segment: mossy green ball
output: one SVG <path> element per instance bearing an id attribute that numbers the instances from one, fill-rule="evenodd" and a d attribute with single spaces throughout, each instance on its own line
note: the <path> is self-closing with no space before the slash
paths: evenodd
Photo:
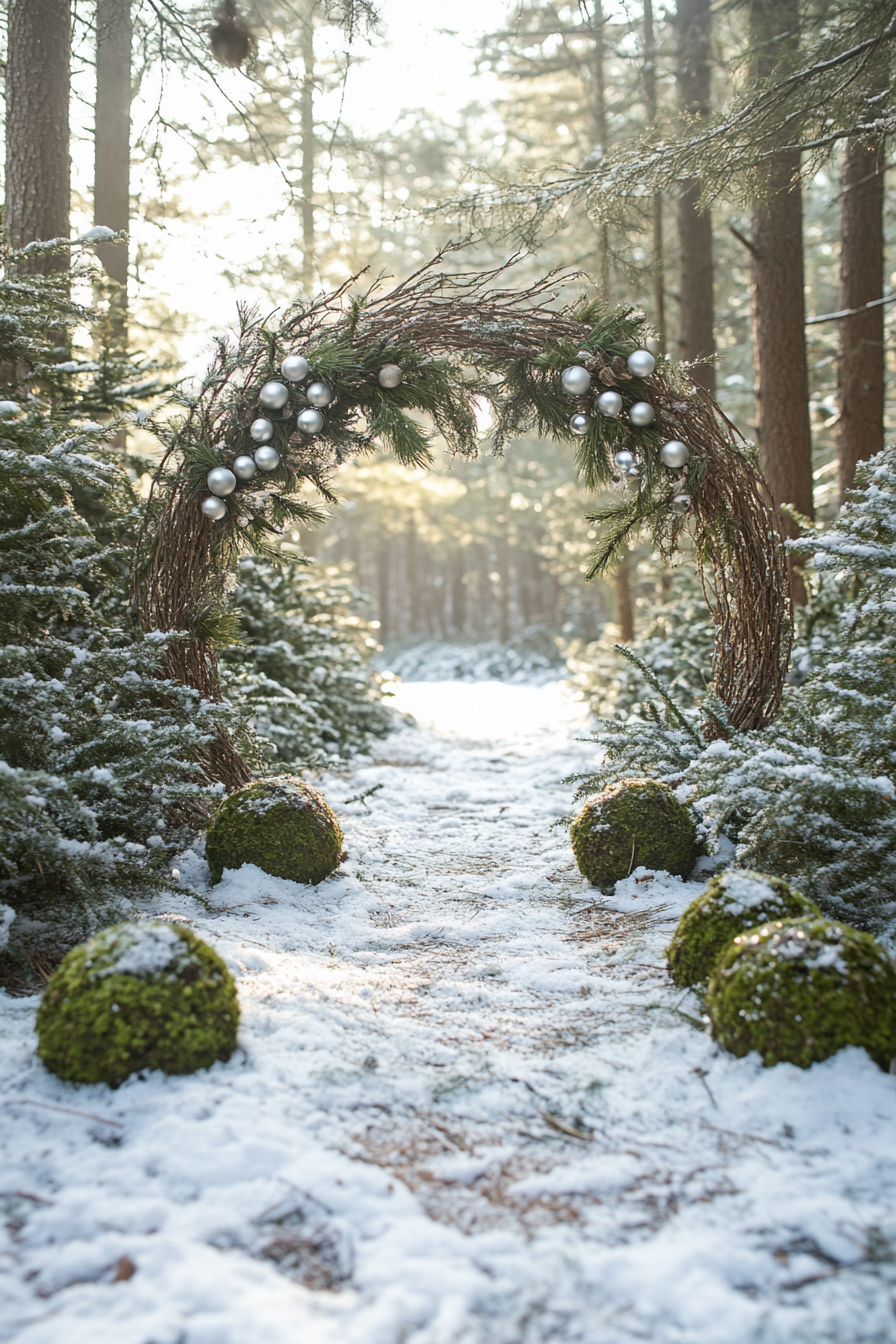
<path id="1" fill-rule="evenodd" d="M 652 780 L 630 779 L 616 782 L 587 801 L 569 831 L 579 871 L 595 886 L 604 887 L 626 877 L 638 866 L 666 871 L 677 876 L 688 876 L 695 862 L 696 828 L 688 809 L 681 804 L 667 786 Z"/>
<path id="2" fill-rule="evenodd" d="M 171 1075 L 188 1074 L 231 1056 L 236 1044 L 239 1009 L 234 981 L 222 959 L 190 930 L 179 925 L 125 923 L 108 928 L 70 951 L 48 984 L 37 1014 L 38 1054 L 48 1069 L 67 1081 L 118 1086 L 134 1071 L 160 1069 Z"/>
<path id="3" fill-rule="evenodd" d="M 716 1040 L 738 1057 L 757 1050 L 767 1066 L 787 1061 L 804 1068 L 831 1056 L 845 1046 L 861 1046 L 885 1070 L 896 1053 L 896 969 L 884 949 L 866 933 L 818 917 L 787 922 L 778 920 L 737 936 L 720 958 L 708 988 L 706 1003 Z"/>
<path id="4" fill-rule="evenodd" d="M 817 906 L 789 885 L 784 879 L 750 871 L 731 870 L 713 878 L 702 893 L 689 905 L 682 915 L 667 951 L 667 957 L 673 981 L 682 988 L 706 981 L 711 974 L 719 956 L 736 935 L 762 924 L 822 915 Z"/>
<path id="5" fill-rule="evenodd" d="M 213 881 L 218 883 L 225 868 L 233 870 L 247 863 L 254 864 L 270 875 L 306 884 L 319 884 L 337 868 L 342 854 L 343 834 L 334 814 L 321 794 L 299 779 L 280 779 L 273 781 L 260 781 L 230 795 L 221 806 L 207 835 L 206 855 Z"/>

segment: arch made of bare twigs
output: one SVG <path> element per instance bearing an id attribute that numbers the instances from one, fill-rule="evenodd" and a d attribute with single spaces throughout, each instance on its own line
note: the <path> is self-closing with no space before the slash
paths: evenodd
<path id="1" fill-rule="evenodd" d="M 220 698 L 216 649 L 236 636 L 236 615 L 228 608 L 240 553 L 276 553 L 280 534 L 289 524 L 313 524 L 324 516 L 306 497 L 309 485 L 324 502 L 333 502 L 332 475 L 340 463 L 387 446 L 404 464 L 424 465 L 431 460 L 421 411 L 453 453 L 475 457 L 483 447 L 475 413 L 487 403 L 495 420 L 490 442 L 494 452 L 526 433 L 553 438 L 574 448 L 577 469 L 590 489 L 609 488 L 611 498 L 591 515 L 602 526 L 588 577 L 611 569 L 628 543 L 647 530 L 663 556 L 671 556 L 688 530 L 715 625 L 714 686 L 728 719 L 707 732 L 760 728 L 776 715 L 790 654 L 791 612 L 782 530 L 753 451 L 702 388 L 678 364 L 661 357 L 649 377 L 632 375 L 626 359 L 650 338 L 643 313 L 624 307 L 606 313 L 594 300 L 560 305 L 557 292 L 575 276 L 553 274 L 528 288 L 506 288 L 506 266 L 487 272 L 448 274 L 442 254 L 392 290 L 379 283 L 355 293 L 356 277 L 331 294 L 267 320 L 244 308 L 235 335 L 217 341 L 214 362 L 196 393 L 181 397 L 181 412 L 154 425 L 167 448 L 156 473 L 135 560 L 134 591 L 144 629 L 185 632 L 169 653 L 169 672 L 212 700 Z M 258 449 L 249 428 L 260 417 L 271 421 L 270 443 L 280 456 L 276 469 L 238 484 L 218 522 L 203 515 L 208 473 Z M 206 769 L 231 789 L 249 780 L 249 768 L 224 732 L 206 760 Z M 333 394 L 320 433 L 303 433 L 298 424 L 311 381 L 324 382 Z M 580 398 L 565 393 L 560 375 L 572 364 L 588 369 L 592 387 Z M 270 380 L 283 381 L 290 395 L 282 410 L 265 409 L 258 395 Z M 665 466 L 659 450 L 668 439 L 686 443 L 690 457 L 681 471 Z M 281 375 L 282 360 L 297 353 L 309 361 L 309 378 L 291 385 Z M 609 389 L 620 392 L 623 415 L 608 419 L 595 411 L 595 397 Z M 626 414 L 633 402 L 646 400 L 654 409 L 654 423 L 637 427 Z M 622 447 L 636 454 L 640 475 L 622 477 L 613 457 Z M 378 375 L 386 364 L 400 366 L 399 385 L 383 388 Z M 586 433 L 574 433 L 570 421 L 577 412 L 590 415 Z"/>

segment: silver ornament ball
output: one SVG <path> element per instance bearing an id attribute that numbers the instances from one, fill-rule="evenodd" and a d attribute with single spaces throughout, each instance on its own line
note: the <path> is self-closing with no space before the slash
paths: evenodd
<path id="1" fill-rule="evenodd" d="M 311 370 L 308 361 L 302 355 L 294 354 L 285 358 L 281 365 L 281 374 L 288 381 L 294 383 L 303 382 Z"/>
<path id="2" fill-rule="evenodd" d="M 661 345 L 659 339 L 655 337 L 650 337 L 645 342 L 645 348 L 647 351 L 655 356 L 659 355 L 661 350 Z"/>
<path id="3" fill-rule="evenodd" d="M 574 365 L 565 369 L 562 374 L 562 384 L 565 391 L 572 395 L 583 395 L 588 391 L 591 385 L 591 376 L 587 369 L 579 365 Z"/>
<path id="4" fill-rule="evenodd" d="M 280 460 L 280 456 L 276 449 L 270 446 L 260 447 L 256 452 L 254 460 L 258 467 L 262 470 L 268 472 L 275 470 L 279 464 Z"/>
<path id="5" fill-rule="evenodd" d="M 250 481 L 256 474 L 256 464 L 252 457 L 247 455 L 240 455 L 235 460 L 232 467 L 233 472 L 239 481 Z"/>
<path id="6" fill-rule="evenodd" d="M 252 439 L 257 443 L 264 443 L 270 440 L 273 435 L 273 424 L 268 418 L 258 418 L 252 422 L 249 428 L 249 432 Z"/>
<path id="7" fill-rule="evenodd" d="M 674 440 L 664 443 L 660 450 L 660 458 L 667 467 L 674 469 L 679 469 L 685 466 L 690 456 L 689 448 L 681 441 Z"/>
<path id="8" fill-rule="evenodd" d="M 306 389 L 306 396 L 311 405 L 317 407 L 325 407 L 331 403 L 334 395 L 332 390 L 323 382 L 317 381 L 308 385 Z"/>
<path id="9" fill-rule="evenodd" d="M 267 409 L 280 410 L 287 404 L 289 395 L 288 388 L 281 382 L 273 380 L 266 383 L 262 388 L 259 395 L 260 402 Z"/>
<path id="10" fill-rule="evenodd" d="M 206 482 L 209 490 L 216 496 L 223 497 L 230 495 L 236 487 L 237 479 L 233 472 L 225 467 L 216 467 L 208 473 Z"/>
<path id="11" fill-rule="evenodd" d="M 221 520 L 226 516 L 228 511 L 225 502 L 219 498 L 212 496 L 204 499 L 201 504 L 201 509 L 204 515 L 210 519 L 215 520 Z"/>
<path id="12" fill-rule="evenodd" d="M 649 350 L 637 350 L 628 357 L 627 366 L 630 373 L 637 377 L 646 378 L 652 374 L 656 366 L 656 360 Z"/>
<path id="13" fill-rule="evenodd" d="M 377 374 L 377 379 L 380 386 L 386 389 L 393 389 L 398 387 L 403 379 L 403 370 L 396 364 L 387 364 L 380 369 Z"/>
<path id="14" fill-rule="evenodd" d="M 591 424 L 591 417 L 586 413 L 576 413 L 569 419 L 569 427 L 572 433 L 581 436 L 587 434 Z"/>
<path id="15" fill-rule="evenodd" d="M 298 427 L 302 432 L 310 435 L 319 433 L 323 429 L 325 422 L 324 417 L 319 410 L 309 408 L 300 412 L 297 418 Z"/>
<path id="16" fill-rule="evenodd" d="M 604 392 L 598 397 L 597 404 L 602 415 L 612 418 L 619 416 L 622 410 L 623 404 L 621 395 L 615 391 L 609 390 Z"/>
<path id="17" fill-rule="evenodd" d="M 614 455 L 614 462 L 621 470 L 625 471 L 629 468 L 634 465 L 634 456 L 629 450 L 619 450 Z"/>
<path id="18" fill-rule="evenodd" d="M 641 472 L 640 467 L 636 464 L 627 469 L 626 476 L 630 478 L 640 478 Z"/>
<path id="19" fill-rule="evenodd" d="M 644 401 L 640 401 L 633 404 L 629 413 L 632 424 L 639 426 L 645 426 L 649 425 L 654 421 L 655 415 L 654 408 L 648 403 Z"/>

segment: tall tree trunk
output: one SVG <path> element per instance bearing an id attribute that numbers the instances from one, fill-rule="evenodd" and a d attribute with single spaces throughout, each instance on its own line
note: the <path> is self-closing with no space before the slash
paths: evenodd
<path id="1" fill-rule="evenodd" d="M 884 417 L 884 309 L 880 305 L 841 319 L 839 326 L 839 395 L 838 470 L 841 501 L 854 484 L 855 465 L 875 455 L 883 447 Z M 884 143 L 870 143 L 862 137 L 848 140 L 843 162 L 840 249 L 840 309 L 853 310 L 882 297 L 884 276 Z"/>
<path id="2" fill-rule="evenodd" d="M 10 0 L 8 7 L 8 52 L 6 72 L 6 194 L 5 223 L 9 241 L 16 248 L 38 239 L 69 238 L 71 185 L 69 114 L 71 45 L 71 0 Z M 24 269 L 37 273 L 68 270 L 69 259 L 66 254 L 31 258 Z"/>
<path id="3" fill-rule="evenodd" d="M 594 111 L 595 133 L 601 157 L 607 154 L 607 123 L 606 106 L 604 13 L 601 0 L 595 0 L 592 23 L 595 41 L 594 62 L 594 84 L 595 90 Z M 610 261 L 609 232 L 607 224 L 601 220 L 598 226 L 598 263 L 601 297 L 607 305 L 610 301 Z"/>
<path id="4" fill-rule="evenodd" d="M 778 507 L 788 505 L 809 519 L 814 515 L 805 320 L 801 189 L 796 181 L 800 166 L 799 151 L 788 151 L 777 154 L 769 168 L 765 198 L 755 202 L 752 218 L 752 313 L 759 455 L 763 471 Z M 799 9 L 795 0 L 751 0 L 750 18 L 753 42 L 756 49 L 755 76 L 760 80 L 772 72 L 783 46 L 798 44 Z M 791 595 L 798 605 L 806 601 L 805 588 L 791 561 Z M 786 534 L 794 536 L 799 528 L 785 516 L 783 521 Z"/>
<path id="5" fill-rule="evenodd" d="M 377 552 L 377 565 L 378 597 L 379 639 L 381 643 L 385 644 L 391 634 L 390 587 L 390 544 L 388 539 L 382 539 L 379 544 Z"/>
<path id="6" fill-rule="evenodd" d="M 634 638 L 634 614 L 630 578 L 630 558 L 627 553 L 615 571 L 614 578 L 614 585 L 616 601 L 616 623 L 619 629 L 619 638 L 622 643 L 631 643 Z"/>
<path id="7" fill-rule="evenodd" d="M 681 360 L 692 361 L 715 355 L 714 316 L 714 281 L 712 219 L 710 211 L 697 209 L 703 185 L 698 178 L 686 182 L 678 198 L 678 282 L 679 294 L 678 355 Z M 711 0 L 679 0 L 677 8 L 677 85 L 679 108 L 689 116 L 707 117 L 710 110 L 711 84 L 710 72 Z M 699 364 L 692 372 L 695 380 L 714 394 L 716 385 L 715 364 Z"/>
<path id="8" fill-rule="evenodd" d="M 128 229 L 130 206 L 130 133 L 132 21 L 130 0 L 97 0 L 96 77 L 94 185 L 94 222 L 118 231 Z M 109 277 L 121 286 L 114 325 L 116 338 L 123 347 L 126 343 L 128 248 L 124 241 L 98 249 L 98 254 Z"/>
<path id="9" fill-rule="evenodd" d="M 654 291 L 654 324 L 664 339 L 666 330 L 664 269 L 663 212 L 663 197 L 659 195 L 653 198 L 651 205 L 653 285 Z M 658 109 L 657 94 L 657 56 L 653 5 L 652 0 L 644 0 L 644 68 L 645 106 L 647 126 L 651 129 L 656 126 Z"/>
<path id="10" fill-rule="evenodd" d="M 303 77 L 301 89 L 301 135 L 302 145 L 301 168 L 301 209 L 303 257 L 302 266 L 303 285 L 307 294 L 311 294 L 314 287 L 315 277 L 315 229 L 313 200 L 315 153 L 314 98 L 315 80 L 314 31 L 313 21 L 314 4 L 308 2 L 305 14 L 301 21 L 301 43 L 303 59 Z"/>

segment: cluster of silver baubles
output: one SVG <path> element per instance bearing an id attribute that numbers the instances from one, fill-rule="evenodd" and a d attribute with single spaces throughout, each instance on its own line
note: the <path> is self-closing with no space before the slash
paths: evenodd
<path id="1" fill-rule="evenodd" d="M 258 446 L 252 455 L 242 454 L 235 459 L 231 468 L 222 466 L 213 468 L 205 480 L 211 496 L 203 500 L 201 506 L 203 513 L 212 520 L 220 520 L 228 514 L 225 499 L 235 491 L 239 483 L 251 481 L 259 470 L 271 473 L 280 464 L 280 454 L 270 443 L 274 433 L 274 421 L 261 415 L 249 425 L 249 435 Z M 281 374 L 285 382 L 274 379 L 264 383 L 258 399 L 262 409 L 273 412 L 283 411 L 289 402 L 290 390 L 286 383 L 297 384 L 305 382 L 310 373 L 310 364 L 303 355 L 295 354 L 286 357 L 281 363 Z M 325 428 L 325 418 L 322 412 L 334 399 L 335 392 L 323 381 L 316 380 L 307 384 L 303 393 L 309 405 L 297 413 L 297 428 L 309 437 L 318 434 Z M 382 388 L 397 389 L 403 378 L 403 370 L 397 364 L 386 364 L 378 370 L 377 379 Z"/>
<path id="2" fill-rule="evenodd" d="M 592 380 L 589 371 L 581 365 L 573 365 L 563 371 L 561 380 L 564 390 L 570 395 L 580 397 L 588 394 Z M 674 470 L 680 470 L 687 464 L 690 454 L 687 445 L 677 440 L 669 440 L 661 446 L 659 455 L 664 465 Z M 640 349 L 629 355 L 626 366 L 634 377 L 647 378 L 654 372 L 656 361 L 650 350 Z M 597 411 L 605 418 L 614 419 L 622 415 L 624 403 L 619 391 L 609 389 L 600 393 L 596 400 Z M 636 401 L 628 410 L 628 420 L 635 427 L 646 427 L 653 423 L 655 416 L 654 408 L 648 401 Z M 624 449 L 615 453 L 614 462 L 624 476 L 634 478 L 640 477 L 641 468 L 634 454 Z M 573 433 L 580 436 L 587 434 L 592 423 L 592 415 L 585 411 L 579 411 L 570 416 L 569 427 Z M 688 498 L 680 495 L 676 500 Z"/>

